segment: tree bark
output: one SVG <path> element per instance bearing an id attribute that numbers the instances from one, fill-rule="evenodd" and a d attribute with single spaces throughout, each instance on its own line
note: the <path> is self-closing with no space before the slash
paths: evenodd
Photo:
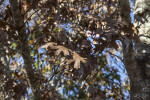
<path id="1" fill-rule="evenodd" d="M 130 92 L 130 96 L 131 100 L 149 100 L 150 96 L 150 73 L 149 75 L 150 69 L 150 31 L 150 6 L 150 1 L 148 0 L 135 0 L 135 4 L 134 19 L 134 27 L 138 29 L 138 34 L 140 42 L 134 44 L 131 42 L 127 48 L 127 46 L 123 44 L 124 62 L 124 64 L 125 66 L 130 79 L 130 85 L 131 87 Z M 120 10 L 121 13 L 124 14 L 127 19 L 129 19 L 130 15 L 130 13 L 129 12 L 125 12 L 125 10 Z M 122 0 L 121 2 L 127 6 L 129 6 L 129 3 L 124 3 L 128 1 L 129 0 Z M 121 9 L 126 9 L 124 5 L 124 8 Z M 125 25 L 129 25 L 131 24 L 127 24 Z M 126 11 L 128 11 L 127 9 Z M 121 17 L 123 17 L 122 15 Z M 129 27 L 131 27 L 130 25 Z"/>
<path id="2" fill-rule="evenodd" d="M 41 98 L 41 93 L 39 83 L 39 81 L 35 74 L 33 67 L 32 68 L 33 63 L 31 58 L 30 51 L 28 45 L 28 39 L 27 41 L 28 37 L 27 39 L 26 27 L 24 21 L 23 15 L 21 14 L 18 2 L 17 1 L 19 0 L 9 0 L 11 9 L 13 15 L 13 19 L 15 24 L 16 30 L 17 30 L 20 42 L 21 48 L 20 50 L 24 60 L 25 69 L 27 73 L 27 76 L 29 80 L 29 83 L 31 87 L 34 97 L 35 100 L 40 100 Z"/>

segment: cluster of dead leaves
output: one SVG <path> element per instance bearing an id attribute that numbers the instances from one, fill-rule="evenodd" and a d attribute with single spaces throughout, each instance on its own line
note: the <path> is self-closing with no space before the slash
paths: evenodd
<path id="1" fill-rule="evenodd" d="M 65 65 L 68 71 L 66 72 L 70 72 L 72 73 L 74 77 L 85 78 L 91 73 L 95 66 L 92 66 L 92 65 L 89 59 L 82 57 L 77 53 L 73 51 L 72 50 L 60 45 L 56 45 L 58 44 L 54 42 L 49 42 L 42 46 L 42 48 L 45 48 L 46 50 L 50 50 L 50 52 L 54 52 L 56 56 L 61 55 L 61 57 L 65 57 L 65 60 L 63 61 L 63 65 Z"/>

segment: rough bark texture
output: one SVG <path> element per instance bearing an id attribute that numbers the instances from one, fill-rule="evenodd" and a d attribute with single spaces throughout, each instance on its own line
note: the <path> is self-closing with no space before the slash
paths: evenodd
<path id="1" fill-rule="evenodd" d="M 123 45 L 124 60 L 124 64 L 128 73 L 130 80 L 131 89 L 130 92 L 130 96 L 131 100 L 149 100 L 150 96 L 150 73 L 149 75 L 150 69 L 150 37 L 150 16 L 150 1 L 148 0 L 135 0 L 135 9 L 134 14 L 135 20 L 134 25 L 139 31 L 138 35 L 140 40 L 140 43 L 135 43 L 135 46 L 133 46 L 133 43 L 130 43 L 128 48 L 126 45 Z M 130 13 L 125 11 L 126 10 L 121 10 L 121 14 L 126 15 L 125 17 L 126 17 L 128 20 L 130 16 Z M 126 9 L 125 6 L 128 7 L 129 5 L 130 4 L 126 2 L 129 0 L 121 0 L 122 4 L 126 4 L 125 5 L 121 7 L 125 7 L 121 9 Z M 120 16 L 123 17 L 124 17 L 124 16 Z M 128 25 L 130 25 L 129 23 Z"/>
<path id="2" fill-rule="evenodd" d="M 134 44 L 138 47 L 136 47 L 134 52 L 135 54 L 140 52 L 140 57 L 138 54 L 138 58 L 136 60 L 137 64 L 136 66 L 139 71 L 138 71 L 140 75 L 140 81 L 136 82 L 135 86 L 131 84 L 131 99 L 135 100 L 148 100 L 150 97 L 150 65 L 150 33 L 150 1 L 148 0 L 135 0 L 135 6 L 134 17 L 135 19 L 134 26 L 138 28 L 139 32 L 138 34 L 140 41 L 140 43 L 138 43 Z M 135 51 L 140 50 L 137 52 Z"/>
<path id="3" fill-rule="evenodd" d="M 15 25 L 16 28 L 19 36 L 21 48 L 20 51 L 21 49 L 21 53 L 23 57 L 25 66 L 25 70 L 26 70 L 29 81 L 32 91 L 34 95 L 34 99 L 36 100 L 40 100 L 41 98 L 41 91 L 40 91 L 38 79 L 36 78 L 32 65 L 33 65 L 32 60 L 30 55 L 30 51 L 29 50 L 27 37 L 25 23 L 24 24 L 24 19 L 20 11 L 17 0 L 9 0 L 11 9 L 13 16 L 13 18 Z"/>

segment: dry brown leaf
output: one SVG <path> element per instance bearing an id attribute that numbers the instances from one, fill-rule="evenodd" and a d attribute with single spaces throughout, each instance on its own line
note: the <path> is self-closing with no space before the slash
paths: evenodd
<path id="1" fill-rule="evenodd" d="M 84 39 L 83 41 L 82 39 L 82 47 L 86 48 L 90 48 L 91 46 L 90 41 Z"/>
<path id="2" fill-rule="evenodd" d="M 71 51 L 70 53 L 70 50 L 63 46 L 56 46 L 57 50 L 55 53 L 56 55 L 60 55 L 58 54 L 63 53 L 64 56 L 70 55 Z"/>

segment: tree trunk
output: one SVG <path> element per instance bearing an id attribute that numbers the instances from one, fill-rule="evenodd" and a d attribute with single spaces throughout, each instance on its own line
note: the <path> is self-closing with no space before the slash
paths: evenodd
<path id="1" fill-rule="evenodd" d="M 134 44 L 132 43 L 129 44 L 129 48 L 125 45 L 123 45 L 124 60 L 124 64 L 125 66 L 130 79 L 130 83 L 131 87 L 130 92 L 130 96 L 131 100 L 149 100 L 150 98 L 150 16 L 150 1 L 148 0 L 135 0 L 135 4 L 134 19 L 134 27 L 139 31 L 138 34 L 140 42 Z M 121 9 L 121 13 L 127 13 L 129 12 L 123 12 Z M 120 1 L 124 4 L 125 0 Z M 130 17 L 129 13 L 127 17 Z M 128 6 L 129 4 L 128 2 L 128 4 L 126 3 Z"/>
<path id="2" fill-rule="evenodd" d="M 32 59 L 31 58 L 30 51 L 28 46 L 28 42 L 27 38 L 28 39 L 26 31 L 26 27 L 24 22 L 24 18 L 22 17 L 25 17 L 21 14 L 18 2 L 18 0 L 9 0 L 11 9 L 13 15 L 13 19 L 15 24 L 16 29 L 18 33 L 20 42 L 21 48 L 20 50 L 23 57 L 25 66 L 25 70 L 26 70 L 29 81 L 30 86 L 31 86 L 32 91 L 34 95 L 34 100 L 40 100 L 41 98 L 41 92 L 40 90 L 39 81 L 35 74 L 34 70 L 32 65 L 33 65 Z"/>

